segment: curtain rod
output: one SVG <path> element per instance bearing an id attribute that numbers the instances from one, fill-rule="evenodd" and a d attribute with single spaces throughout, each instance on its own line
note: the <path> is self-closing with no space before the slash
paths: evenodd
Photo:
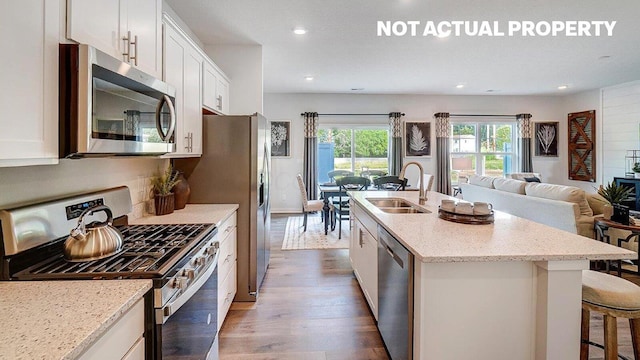
<path id="1" fill-rule="evenodd" d="M 348 114 L 350 113 L 334 114 L 323 114 L 319 113 L 318 116 L 389 116 L 389 113 L 380 114 L 372 113 L 354 113 Z M 305 114 L 306 113 L 302 113 L 299 115 L 304 116 Z M 401 116 L 405 116 L 405 113 L 401 113 Z"/>
<path id="2" fill-rule="evenodd" d="M 514 118 L 518 116 L 516 115 L 506 115 L 486 114 L 449 114 L 449 117 L 505 117 Z"/>

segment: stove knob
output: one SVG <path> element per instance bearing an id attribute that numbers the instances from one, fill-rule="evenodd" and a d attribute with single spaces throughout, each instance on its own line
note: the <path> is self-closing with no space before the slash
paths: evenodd
<path id="1" fill-rule="evenodd" d="M 186 279 L 193 280 L 195 277 L 195 270 L 193 269 L 184 269 L 182 273 L 182 276 L 188 278 Z"/>
<path id="2" fill-rule="evenodd" d="M 216 247 L 214 246 L 209 246 L 204 252 L 205 255 L 215 255 L 216 251 Z"/>
<path id="3" fill-rule="evenodd" d="M 178 277 L 174 278 L 172 285 L 173 288 L 179 289 L 181 290 L 185 288 L 188 282 L 188 278 L 184 277 Z"/>
<path id="4" fill-rule="evenodd" d="M 205 257 L 198 257 L 193 260 L 195 266 L 199 266 L 204 265 L 205 261 Z"/>

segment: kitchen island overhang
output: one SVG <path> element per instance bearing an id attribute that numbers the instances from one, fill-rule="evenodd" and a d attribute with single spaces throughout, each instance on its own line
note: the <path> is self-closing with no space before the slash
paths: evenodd
<path id="1" fill-rule="evenodd" d="M 414 192 L 377 192 L 351 192 L 352 199 L 364 213 L 394 236 L 415 256 L 414 281 L 414 323 L 413 350 L 415 359 L 451 358 L 498 359 L 575 359 L 579 358 L 581 305 L 581 270 L 588 269 L 590 260 L 636 259 L 636 253 L 541 224 L 496 211 L 494 224 L 470 225 L 449 222 L 438 217 L 438 206 L 441 200 L 452 198 L 435 192 L 428 192 L 429 200 L 424 204 L 418 204 L 418 194 Z M 366 199 L 386 197 L 403 199 L 429 212 L 423 213 L 401 214 L 385 213 Z"/>

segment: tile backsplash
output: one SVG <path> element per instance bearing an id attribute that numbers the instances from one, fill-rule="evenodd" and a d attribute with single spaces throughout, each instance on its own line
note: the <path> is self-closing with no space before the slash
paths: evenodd
<path id="1" fill-rule="evenodd" d="M 128 215 L 132 218 L 137 218 L 154 211 L 148 208 L 150 195 L 150 179 L 158 170 L 167 166 L 169 160 L 144 157 L 137 158 L 114 158 L 84 159 L 76 160 L 62 159 L 58 165 L 35 166 L 11 168 L 0 168 L 0 209 L 13 207 L 31 203 L 125 185 L 129 187 L 134 211 Z"/>
<path id="2" fill-rule="evenodd" d="M 129 187 L 133 206 L 133 210 L 129 215 L 130 219 L 136 219 L 144 216 L 147 214 L 154 214 L 153 201 L 151 194 L 151 187 L 150 183 L 153 173 L 146 175 L 139 175 L 134 179 L 125 182 L 123 185 Z"/>

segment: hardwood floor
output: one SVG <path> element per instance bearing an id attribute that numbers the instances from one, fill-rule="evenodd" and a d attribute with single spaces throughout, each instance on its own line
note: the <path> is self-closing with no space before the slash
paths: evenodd
<path id="1" fill-rule="evenodd" d="M 271 257 L 269 269 L 262 285 L 257 303 L 238 303 L 234 302 L 219 335 L 221 359 L 328 360 L 339 359 L 388 359 L 373 317 L 352 272 L 347 249 L 281 251 L 287 217 L 274 215 L 271 224 Z"/>
<path id="2" fill-rule="evenodd" d="M 220 358 L 224 360 L 246 359 L 251 360 L 325 360 L 344 359 L 365 360 L 388 359 L 374 320 L 352 272 L 347 249 L 281 251 L 287 216 L 273 215 L 271 234 L 271 259 L 269 268 L 261 289 L 260 297 L 256 303 L 234 303 L 219 334 L 220 348 Z M 619 353 L 633 360 L 633 351 L 630 338 L 629 324 L 626 319 L 618 319 Z M 598 343 L 603 343 L 603 318 L 597 314 L 591 314 L 590 339 Z M 591 345 L 589 359 L 599 360 L 604 358 L 603 351 Z M 640 285 L 640 277 L 624 276 Z"/>

